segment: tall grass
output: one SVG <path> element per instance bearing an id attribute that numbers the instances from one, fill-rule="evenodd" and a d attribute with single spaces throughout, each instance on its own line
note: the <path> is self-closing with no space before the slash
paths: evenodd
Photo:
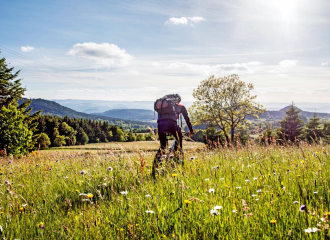
<path id="1" fill-rule="evenodd" d="M 132 153 L 127 153 L 72 151 L 53 151 L 42 154 L 36 152 L 20 159 L 1 158 L 0 192 L 1 196 L 0 223 L 0 237 L 8 239 L 205 239 L 298 239 L 306 238 L 315 239 L 328 238 L 328 221 L 330 213 L 329 192 L 329 162 L 330 146 L 310 146 L 290 147 L 250 145 L 244 148 L 222 148 L 210 150 L 201 149 L 186 151 L 184 167 L 165 167 L 154 181 L 151 175 L 151 169 L 154 152 L 139 151 Z"/>

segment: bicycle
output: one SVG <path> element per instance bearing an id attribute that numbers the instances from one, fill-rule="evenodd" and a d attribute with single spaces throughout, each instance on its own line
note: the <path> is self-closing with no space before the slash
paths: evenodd
<path id="1" fill-rule="evenodd" d="M 167 170 L 164 168 L 167 166 L 174 167 L 177 165 L 184 165 L 184 154 L 183 150 L 178 148 L 177 146 L 178 151 L 175 151 L 176 145 L 179 145 L 179 143 L 175 138 L 174 140 L 171 144 L 167 149 L 163 150 L 159 148 L 153 160 L 152 173 L 153 178 L 155 179 L 155 177 L 158 170 L 158 174 Z M 185 137 L 189 137 L 189 133 L 183 133 L 184 138 Z M 167 144 L 165 145 L 168 145 L 168 137 L 167 140 Z M 193 141 L 191 138 L 188 139 Z"/>

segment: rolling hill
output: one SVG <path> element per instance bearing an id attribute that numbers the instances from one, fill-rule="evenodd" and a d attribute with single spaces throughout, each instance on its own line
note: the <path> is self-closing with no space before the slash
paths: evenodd
<path id="1" fill-rule="evenodd" d="M 155 121 L 156 118 L 157 120 L 157 115 L 155 115 L 153 111 L 144 109 L 112 109 L 114 110 L 109 110 L 102 113 L 90 113 L 94 115 L 103 116 L 117 118 L 130 120 L 139 121 L 143 121 L 148 122 Z"/>
<path id="2" fill-rule="evenodd" d="M 41 110 L 43 115 L 54 115 L 62 117 L 67 116 L 71 118 L 82 118 L 87 119 L 102 120 L 107 121 L 111 124 L 121 126 L 125 128 L 142 128 L 153 127 L 157 126 L 153 123 L 146 123 L 146 122 L 126 120 L 118 118 L 104 116 L 89 114 L 84 113 L 73 110 L 67 107 L 65 107 L 53 101 L 42 99 L 32 99 L 32 104 L 29 106 L 33 108 L 32 113 Z"/>

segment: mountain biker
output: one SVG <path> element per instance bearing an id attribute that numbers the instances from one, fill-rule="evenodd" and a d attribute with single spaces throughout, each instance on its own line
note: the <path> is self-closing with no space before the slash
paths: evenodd
<path id="1" fill-rule="evenodd" d="M 193 136 L 194 132 L 186 108 L 181 103 L 181 98 L 179 94 L 170 94 L 172 95 L 167 95 L 162 99 L 171 99 L 174 104 L 175 112 L 171 113 L 162 114 L 161 112 L 158 112 L 158 121 L 157 119 L 158 127 L 158 132 L 160 143 L 160 149 L 163 155 L 166 148 L 167 141 L 166 137 L 168 134 L 174 136 L 176 143 L 174 149 L 175 153 L 178 149 L 182 152 L 182 134 L 181 129 L 177 123 L 180 114 L 182 114 L 186 122 L 189 129 L 189 134 Z"/>

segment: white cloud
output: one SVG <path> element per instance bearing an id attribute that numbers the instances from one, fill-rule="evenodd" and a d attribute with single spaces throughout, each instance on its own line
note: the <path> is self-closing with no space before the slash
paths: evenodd
<path id="1" fill-rule="evenodd" d="M 288 72 L 289 69 L 297 65 L 298 61 L 299 60 L 284 60 L 280 62 L 279 61 L 279 66 L 269 71 L 271 73 L 280 74 L 278 75 L 285 76 L 287 75 L 281 75 L 282 74 L 286 72 Z"/>
<path id="2" fill-rule="evenodd" d="M 182 25 L 187 25 L 188 23 L 188 19 L 186 17 L 176 18 L 172 17 L 174 18 L 170 18 L 164 23 L 167 24 Z"/>
<path id="3" fill-rule="evenodd" d="M 280 62 L 279 65 L 284 68 L 290 68 L 297 65 L 298 61 L 299 60 L 284 60 Z"/>
<path id="4" fill-rule="evenodd" d="M 246 63 L 241 64 L 237 63 L 233 64 L 229 64 L 209 65 L 202 65 L 192 64 L 180 62 L 170 63 L 166 68 L 166 69 L 175 70 L 179 74 L 203 75 L 220 74 L 226 73 L 228 74 L 233 73 L 250 74 L 254 72 L 253 70 L 248 67 Z"/>
<path id="5" fill-rule="evenodd" d="M 257 66 L 261 65 L 261 62 L 255 61 L 251 61 L 253 62 L 249 62 L 246 64 L 253 66 Z"/>
<path id="6" fill-rule="evenodd" d="M 200 22 L 206 20 L 202 17 L 191 17 L 187 19 L 191 20 L 189 21 L 196 22 Z"/>
<path id="7" fill-rule="evenodd" d="M 116 44 L 103 43 L 99 44 L 91 42 L 87 42 L 89 43 L 75 44 L 73 47 L 67 54 L 73 56 L 83 58 L 96 60 L 97 64 L 108 67 L 113 66 L 121 66 L 128 65 L 133 58 L 133 56 L 127 53 L 124 49 L 120 49 Z"/>
<path id="8" fill-rule="evenodd" d="M 321 66 L 327 66 L 328 64 L 328 62 L 323 62 L 322 61 Z"/>
<path id="9" fill-rule="evenodd" d="M 28 46 L 24 47 L 26 46 L 22 46 L 21 49 L 21 51 L 26 52 L 30 52 L 34 50 L 34 47 Z"/>
<path id="10" fill-rule="evenodd" d="M 179 18 L 171 17 L 173 18 L 169 18 L 165 23 L 167 25 L 188 25 L 189 22 L 192 27 L 192 23 L 195 23 L 200 22 L 206 20 L 202 17 L 183 17 Z"/>
<path id="11" fill-rule="evenodd" d="M 162 65 L 158 62 L 152 62 L 152 65 L 155 67 L 160 67 Z"/>

